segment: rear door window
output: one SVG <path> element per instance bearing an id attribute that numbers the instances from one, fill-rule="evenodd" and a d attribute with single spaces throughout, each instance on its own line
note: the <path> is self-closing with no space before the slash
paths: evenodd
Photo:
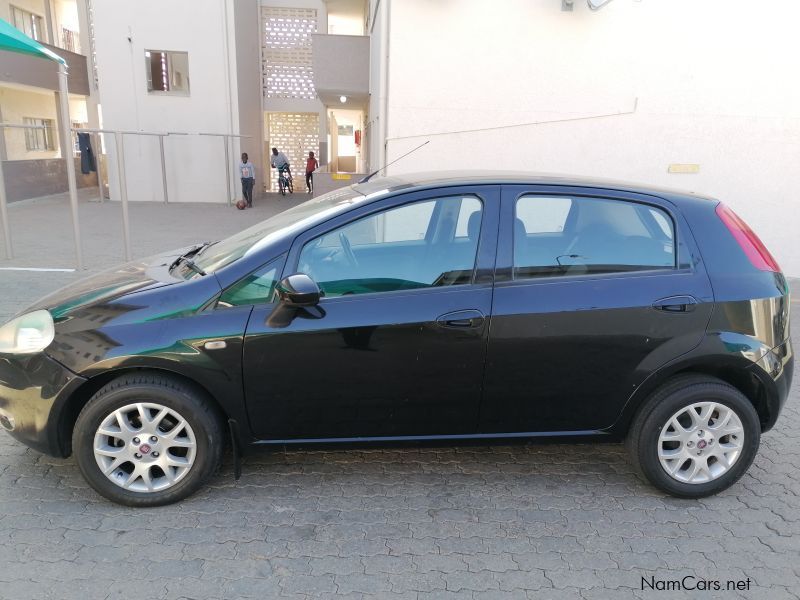
<path id="1" fill-rule="evenodd" d="M 669 214 L 657 207 L 627 201 L 588 197 L 550 197 L 535 195 L 525 195 L 516 200 L 513 232 L 514 240 L 514 279 L 670 269 L 675 268 L 674 224 Z"/>

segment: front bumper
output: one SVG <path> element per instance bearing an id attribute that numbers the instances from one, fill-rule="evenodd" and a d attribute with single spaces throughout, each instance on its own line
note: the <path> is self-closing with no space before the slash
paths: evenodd
<path id="1" fill-rule="evenodd" d="M 38 451 L 54 456 L 64 456 L 62 440 L 59 439 L 59 415 L 65 401 L 85 380 L 43 353 L 27 356 L 18 356 L 0 355 L 0 424 L 17 440 Z"/>

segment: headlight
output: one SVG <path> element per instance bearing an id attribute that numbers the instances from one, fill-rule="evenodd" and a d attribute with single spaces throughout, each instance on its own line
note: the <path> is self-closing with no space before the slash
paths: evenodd
<path id="1" fill-rule="evenodd" d="M 0 353 L 19 354 L 28 354 L 43 351 L 53 340 L 55 335 L 53 318 L 48 310 L 38 310 L 16 318 L 0 327 Z"/>

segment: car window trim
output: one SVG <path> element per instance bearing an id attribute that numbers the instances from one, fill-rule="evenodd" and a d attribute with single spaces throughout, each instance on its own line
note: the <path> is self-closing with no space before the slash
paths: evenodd
<path id="1" fill-rule="evenodd" d="M 586 188 L 555 189 L 548 187 L 536 189 L 517 184 L 502 185 L 503 192 L 510 191 L 510 223 L 504 223 L 510 238 L 510 265 L 496 270 L 496 280 L 498 284 L 545 281 L 572 281 L 614 277 L 621 276 L 625 278 L 671 274 L 694 273 L 696 269 L 692 266 L 685 268 L 680 267 L 680 247 L 683 237 L 687 237 L 681 230 L 681 221 L 676 216 L 673 203 L 664 198 L 653 196 L 641 197 L 640 193 L 634 197 L 625 191 L 604 189 Z M 653 269 L 604 273 L 567 275 L 525 278 L 520 279 L 515 276 L 514 255 L 514 220 L 516 216 L 517 201 L 526 196 L 581 198 L 591 198 L 632 203 L 655 208 L 665 213 L 672 222 L 673 231 L 674 265 L 668 269 Z M 508 219 L 508 215 L 501 215 L 501 222 Z M 566 220 L 573 214 L 573 205 Z M 691 253 L 694 248 L 686 248 Z"/>
<path id="2" fill-rule="evenodd" d="M 382 292 L 371 292 L 360 294 L 350 294 L 341 296 L 327 297 L 321 297 L 320 303 L 328 304 L 341 301 L 356 301 L 364 299 L 391 298 L 399 298 L 403 296 L 443 293 L 449 292 L 454 293 L 465 291 L 473 291 L 479 289 L 491 288 L 493 283 L 487 282 L 471 283 L 446 286 L 428 287 L 397 290 L 393 290 Z"/>
<path id="3" fill-rule="evenodd" d="M 629 279 L 694 275 L 696 271 L 692 268 L 686 268 L 666 269 L 654 269 L 631 271 L 626 272 L 622 271 L 607 273 L 583 274 L 556 276 L 526 278 L 497 281 L 496 287 L 515 287 L 529 285 L 565 283 L 571 283 L 594 280 Z"/>

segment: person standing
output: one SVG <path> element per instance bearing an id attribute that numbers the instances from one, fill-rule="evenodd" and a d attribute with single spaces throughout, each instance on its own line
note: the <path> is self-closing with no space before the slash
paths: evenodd
<path id="1" fill-rule="evenodd" d="M 255 172 L 254 165 L 248 161 L 248 153 L 242 153 L 239 165 L 239 171 L 241 179 L 243 197 L 246 203 L 247 207 L 252 208 L 253 197 L 252 197 L 255 180 Z"/>
<path id="2" fill-rule="evenodd" d="M 306 179 L 307 191 L 309 194 L 313 193 L 313 173 L 319 166 L 318 160 L 315 157 L 315 153 L 311 150 L 308 155 L 306 169 Z"/>

